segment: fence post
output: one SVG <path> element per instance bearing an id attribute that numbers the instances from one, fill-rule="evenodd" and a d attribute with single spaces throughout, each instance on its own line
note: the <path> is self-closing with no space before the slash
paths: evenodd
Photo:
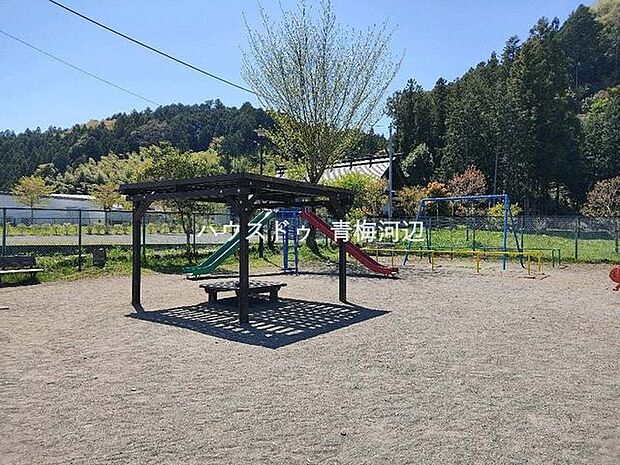
<path id="1" fill-rule="evenodd" d="M 580 217 L 576 215 L 575 235 L 574 257 L 577 262 L 578 259 L 578 245 L 579 241 L 580 223 Z"/>
<path id="2" fill-rule="evenodd" d="M 78 210 L 78 271 L 82 271 L 82 209 Z"/>
<path id="3" fill-rule="evenodd" d="M 615 225 L 615 252 L 616 254 L 620 253 L 620 249 L 619 224 L 620 219 L 615 217 L 614 221 Z"/>
<path id="4" fill-rule="evenodd" d="M 2 255 L 5 256 L 6 254 L 6 248 L 7 228 L 7 208 L 3 208 L 2 219 L 3 217 L 3 221 L 2 242 Z"/>

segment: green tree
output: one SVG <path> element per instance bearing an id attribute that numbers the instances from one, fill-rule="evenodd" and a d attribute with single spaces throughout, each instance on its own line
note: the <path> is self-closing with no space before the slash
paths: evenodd
<path id="1" fill-rule="evenodd" d="M 593 5 L 592 9 L 596 16 L 597 21 L 602 25 L 604 38 L 606 46 L 606 53 L 610 66 L 610 75 L 609 80 L 612 86 L 619 84 L 619 68 L 620 30 L 620 2 L 617 0 L 599 0 Z"/>
<path id="2" fill-rule="evenodd" d="M 351 190 L 355 193 L 355 200 L 348 217 L 355 220 L 367 217 L 375 217 L 380 215 L 382 209 L 387 203 L 386 183 L 382 179 L 377 179 L 369 175 L 361 173 L 353 172 L 340 176 L 329 184 L 333 186 Z"/>
<path id="3" fill-rule="evenodd" d="M 600 88 L 603 83 L 604 75 L 606 71 L 607 59 L 605 55 L 605 49 L 602 37 L 602 27 L 596 20 L 590 8 L 580 4 L 570 15 L 560 30 L 558 38 L 561 47 L 566 57 L 571 74 L 572 85 L 577 91 L 581 87 L 589 87 Z"/>
<path id="4" fill-rule="evenodd" d="M 337 20 L 329 0 L 321 2 L 317 12 L 303 0 L 300 0 L 295 10 L 283 10 L 280 22 L 276 24 L 270 21 L 265 11 L 261 10 L 262 30 L 247 27 L 248 47 L 243 56 L 243 76 L 275 122 L 275 128 L 265 132 L 278 155 L 305 166 L 306 180 L 311 183 L 318 183 L 326 169 L 352 151 L 358 145 L 361 132 L 375 124 L 383 113 L 382 100 L 390 83 L 399 69 L 401 61 L 393 58 L 390 51 L 392 32 L 386 22 L 381 26 L 373 26 L 362 32 L 342 27 Z M 315 229 L 311 228 L 306 242 L 314 253 L 319 254 Z"/>
<path id="5" fill-rule="evenodd" d="M 433 158 L 433 165 L 436 170 L 441 164 L 441 160 L 445 146 L 447 106 L 449 90 L 447 81 L 443 78 L 439 78 L 431 92 L 431 117 L 432 125 L 430 145 Z"/>
<path id="6" fill-rule="evenodd" d="M 262 10 L 263 30 L 247 29 L 249 46 L 243 56 L 243 76 L 275 121 L 277 128 L 265 133 L 280 155 L 305 163 L 308 182 L 318 183 L 324 171 L 356 146 L 359 132 L 375 123 L 382 112 L 381 101 L 401 62 L 390 57 L 389 48 L 392 33 L 385 24 L 380 27 L 373 26 L 363 33 L 345 29 L 338 22 L 329 1 L 322 2 L 318 13 L 302 0 L 295 10 L 283 10 L 280 23 L 273 24 Z"/>
<path id="7" fill-rule="evenodd" d="M 556 19 L 550 22 L 545 18 L 541 18 L 532 30 L 529 40 L 524 44 L 511 68 L 507 89 L 512 107 L 519 119 L 518 126 L 522 133 L 518 135 L 522 146 L 520 151 L 526 171 L 521 175 L 530 178 L 527 201 L 532 200 L 538 208 L 544 208 L 551 188 L 555 188 L 556 204 L 560 202 L 559 194 L 563 185 L 576 197 L 581 196 L 583 187 L 580 183 L 580 173 L 583 168 L 579 151 L 579 123 L 572 107 L 569 92 L 569 78 L 566 59 L 557 39 L 559 23 Z"/>
<path id="8" fill-rule="evenodd" d="M 97 186 L 93 189 L 92 194 L 96 202 L 103 208 L 105 217 L 104 222 L 106 226 L 108 223 L 108 212 L 116 205 L 122 201 L 122 197 L 118 190 L 118 184 L 109 182 Z"/>
<path id="9" fill-rule="evenodd" d="M 607 91 L 601 91 L 595 97 L 582 121 L 584 136 L 584 148 L 587 170 L 589 175 L 588 184 L 620 175 L 620 85 Z"/>
<path id="10" fill-rule="evenodd" d="M 407 83 L 404 89 L 395 93 L 388 99 L 387 106 L 388 115 L 392 117 L 396 127 L 395 142 L 395 147 L 398 152 L 409 153 L 417 146 L 423 143 L 429 146 L 432 142 L 433 125 L 432 102 L 429 95 L 414 79 L 410 79 Z"/>
<path id="11" fill-rule="evenodd" d="M 402 162 L 402 168 L 408 179 L 409 185 L 427 185 L 431 180 L 433 175 L 434 167 L 433 159 L 430 151 L 428 147 L 424 142 L 415 148 Z"/>
<path id="12" fill-rule="evenodd" d="M 426 196 L 427 192 L 426 188 L 421 186 L 415 186 L 411 187 L 404 187 L 398 191 L 395 197 L 395 207 L 407 217 L 415 217 L 417 214 L 420 200 Z"/>
<path id="13" fill-rule="evenodd" d="M 18 202 L 30 207 L 31 211 L 31 223 L 33 223 L 34 215 L 34 207 L 42 204 L 47 201 L 47 197 L 53 193 L 53 188 L 47 185 L 44 179 L 38 176 L 26 176 L 20 178 L 12 188 L 11 192 L 16 198 Z"/>
<path id="14" fill-rule="evenodd" d="M 216 151 L 210 150 L 198 152 L 184 152 L 175 148 L 169 143 L 164 143 L 160 145 L 141 149 L 140 155 L 148 161 L 140 176 L 144 180 L 161 180 L 195 178 L 199 177 L 223 174 L 224 170 L 220 162 L 220 158 Z M 194 214 L 199 213 L 211 212 L 214 206 L 207 203 L 190 200 L 172 200 L 168 202 L 179 215 L 186 240 L 186 248 L 188 259 L 193 260 L 191 241 L 191 235 L 194 230 Z"/>
<path id="15" fill-rule="evenodd" d="M 489 220 L 489 223 L 497 228 L 501 228 L 503 224 L 504 216 L 504 206 L 503 202 L 499 202 L 487 209 L 487 216 Z M 522 212 L 522 208 L 517 204 L 511 203 L 510 207 L 510 211 L 513 219 L 516 219 Z"/>
<path id="16" fill-rule="evenodd" d="M 455 85 L 448 98 L 448 113 L 446 119 L 445 149 L 441 162 L 441 173 L 444 179 L 449 179 L 455 174 L 463 172 L 468 166 L 473 165 L 477 166 L 489 177 L 493 177 L 494 163 L 498 140 L 496 101 L 497 95 L 496 90 L 498 81 L 500 77 L 500 64 L 496 56 L 492 54 L 489 60 L 480 64 L 475 68 L 466 73 Z"/>

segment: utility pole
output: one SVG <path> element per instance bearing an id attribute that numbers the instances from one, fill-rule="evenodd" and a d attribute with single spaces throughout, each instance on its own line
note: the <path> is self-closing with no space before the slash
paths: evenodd
<path id="1" fill-rule="evenodd" d="M 388 152 L 389 156 L 388 184 L 388 190 L 389 188 L 388 197 L 388 218 L 392 219 L 393 215 L 393 165 L 394 151 L 393 142 L 392 123 L 390 123 L 389 128 Z"/>

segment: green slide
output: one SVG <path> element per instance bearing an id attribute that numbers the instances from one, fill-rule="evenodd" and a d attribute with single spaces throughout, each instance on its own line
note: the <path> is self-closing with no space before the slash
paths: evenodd
<path id="1" fill-rule="evenodd" d="M 224 261 L 234 253 L 238 249 L 240 240 L 238 231 L 218 249 L 210 255 L 207 259 L 195 266 L 184 267 L 183 272 L 189 275 L 189 277 L 195 277 L 211 273 Z M 248 236 L 255 234 L 261 227 L 266 225 L 271 219 L 275 217 L 275 211 L 268 210 L 260 213 L 253 218 L 250 222 Z"/>

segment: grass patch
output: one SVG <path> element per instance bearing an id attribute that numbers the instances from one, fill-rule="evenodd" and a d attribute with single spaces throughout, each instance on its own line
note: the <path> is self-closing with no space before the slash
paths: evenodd
<path id="1" fill-rule="evenodd" d="M 600 239 L 580 238 L 578 242 L 578 255 L 575 259 L 575 242 L 574 238 L 555 235 L 535 234 L 524 234 L 523 238 L 525 249 L 560 249 L 563 261 L 593 263 L 620 263 L 620 254 L 616 252 L 616 245 L 614 239 Z M 472 231 L 461 228 L 444 228 L 431 230 L 431 248 L 461 248 L 471 250 L 474 245 L 474 235 Z M 492 247 L 501 247 L 503 233 L 499 231 L 491 231 L 477 230 L 475 234 L 475 248 Z M 508 245 L 512 249 L 516 248 L 514 237 L 510 235 Z M 552 252 L 547 250 L 542 253 L 546 260 L 550 260 Z M 421 242 L 417 247 L 425 247 L 425 242 Z"/>

